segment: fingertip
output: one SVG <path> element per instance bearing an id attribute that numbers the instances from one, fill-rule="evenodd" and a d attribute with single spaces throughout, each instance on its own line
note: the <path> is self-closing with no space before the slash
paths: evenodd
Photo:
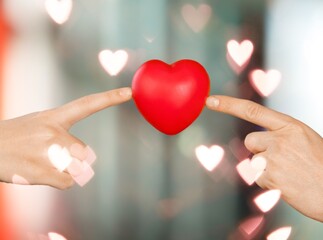
<path id="1" fill-rule="evenodd" d="M 132 89 L 128 87 L 123 88 L 119 89 L 119 95 L 124 98 L 126 99 L 130 99 L 132 96 Z"/>
<path id="2" fill-rule="evenodd" d="M 209 97 L 208 97 L 206 101 L 206 105 L 209 109 L 213 109 L 214 110 L 218 108 L 219 104 L 219 99 L 215 96 L 211 96 Z"/>

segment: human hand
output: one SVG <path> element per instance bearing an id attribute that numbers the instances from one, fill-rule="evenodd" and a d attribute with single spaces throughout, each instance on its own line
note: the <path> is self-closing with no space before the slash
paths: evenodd
<path id="1" fill-rule="evenodd" d="M 131 99 L 131 88 L 121 88 L 106 92 L 89 95 L 73 101 L 57 108 L 30 114 L 17 118 L 8 120 L 0 121 L 0 181 L 11 183 L 18 182 L 13 179 L 18 176 L 18 180 L 23 178 L 23 182 L 30 184 L 47 185 L 60 189 L 65 189 L 71 187 L 74 183 L 71 173 L 77 175 L 77 167 L 82 168 L 83 161 L 93 162 L 95 157 L 94 152 L 80 140 L 70 134 L 69 129 L 77 122 L 96 112 L 111 106 L 122 103 Z M 69 172 L 65 169 L 58 170 L 49 155 L 51 146 L 59 146 L 68 150 L 67 152 L 73 160 L 74 168 Z M 74 162 L 77 158 L 80 162 Z"/>
<path id="2" fill-rule="evenodd" d="M 303 123 L 289 116 L 267 108 L 251 101 L 224 96 L 212 96 L 207 99 L 206 105 L 209 109 L 226 113 L 258 125 L 267 129 L 269 131 L 259 132 L 255 132 L 248 134 L 245 140 L 245 147 L 254 154 L 254 158 L 260 156 L 266 159 L 266 169 L 256 181 L 259 186 L 264 189 L 279 189 L 282 194 L 282 198 L 293 207 L 305 215 L 316 220 L 323 221 L 323 138 L 311 128 Z"/>

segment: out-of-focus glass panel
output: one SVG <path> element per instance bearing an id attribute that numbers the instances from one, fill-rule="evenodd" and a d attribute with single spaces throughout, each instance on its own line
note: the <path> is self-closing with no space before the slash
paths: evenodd
<path id="1" fill-rule="evenodd" d="M 305 1 L 301 0 L 294 1 L 290 0 L 283 1 L 275 0 L 268 5 L 266 24 L 266 67 L 278 69 L 282 74 L 282 80 L 279 86 L 271 97 L 267 99 L 268 106 L 292 116 L 306 123 L 322 135 L 323 133 L 323 109 L 322 105 L 323 101 L 323 80 L 322 75 L 323 63 L 322 59 L 323 53 L 323 2 L 314 0 Z M 277 223 L 292 225 L 300 230 L 293 237 L 293 239 L 320 239 L 323 234 L 321 224 L 313 220 L 306 218 L 286 204 L 282 204 L 277 217 Z"/>

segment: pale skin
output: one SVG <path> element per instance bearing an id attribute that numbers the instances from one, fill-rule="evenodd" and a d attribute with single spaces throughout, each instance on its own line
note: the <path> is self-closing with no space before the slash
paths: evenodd
<path id="1" fill-rule="evenodd" d="M 250 101 L 223 96 L 212 96 L 207 99 L 206 106 L 212 110 L 226 113 L 266 128 L 268 131 L 250 133 L 245 140 L 246 147 L 257 156 L 262 156 L 267 160 L 266 169 L 257 181 L 258 185 L 264 189 L 281 189 L 283 199 L 292 206 L 305 215 L 319 221 L 323 221 L 323 138 L 307 125 L 287 115 L 272 110 Z M 67 104 L 57 108 L 35 113 L 9 120 L 0 121 L 0 181 L 11 183 L 14 175 L 23 176 L 30 184 L 47 185 L 60 189 L 65 189 L 74 185 L 74 180 L 67 171 L 59 172 L 48 159 L 48 148 L 53 144 L 58 144 L 68 149 L 75 143 L 85 148 L 85 144 L 79 139 L 69 133 L 69 129 L 77 122 L 101 110 L 131 100 L 131 88 L 121 88 L 80 98 Z"/>
<path id="2" fill-rule="evenodd" d="M 226 96 L 210 96 L 207 100 L 206 104 L 209 109 L 228 114 L 258 125 L 267 129 L 267 131 L 259 132 L 255 132 L 248 134 L 245 140 L 245 145 L 249 151 L 253 153 L 255 157 L 260 156 L 266 158 L 266 169 L 256 182 L 262 189 L 279 189 L 282 194 L 282 198 L 290 205 L 303 214 L 313 219 L 323 222 L 323 138 L 311 128 L 303 123 L 287 115 L 270 109 L 248 100 L 239 99 Z"/>
<path id="3" fill-rule="evenodd" d="M 101 110 L 130 100 L 132 93 L 130 88 L 121 88 L 118 89 L 86 96 L 68 103 L 57 108 L 30 114 L 14 119 L 0 121 L 0 181 L 4 182 L 11 183 L 14 175 L 20 176 L 27 180 L 29 184 L 42 185 L 48 185 L 60 189 L 66 189 L 74 185 L 74 180 L 67 171 L 59 172 L 48 159 L 48 148 L 53 144 L 57 144 L 68 149 L 75 145 L 85 148 L 86 144 L 79 139 L 69 133 L 69 129 L 77 122 Z"/>

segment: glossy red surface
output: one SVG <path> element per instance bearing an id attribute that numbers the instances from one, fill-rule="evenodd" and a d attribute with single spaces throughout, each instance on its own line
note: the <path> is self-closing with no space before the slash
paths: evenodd
<path id="1" fill-rule="evenodd" d="M 144 63 L 135 73 L 132 84 L 133 98 L 137 107 L 145 119 L 154 127 L 165 134 L 172 135 L 179 133 L 193 123 L 200 114 L 205 104 L 205 101 L 209 94 L 210 88 L 210 80 L 207 72 L 202 65 L 195 61 L 184 59 L 169 65 L 159 60 L 151 60 Z"/>

